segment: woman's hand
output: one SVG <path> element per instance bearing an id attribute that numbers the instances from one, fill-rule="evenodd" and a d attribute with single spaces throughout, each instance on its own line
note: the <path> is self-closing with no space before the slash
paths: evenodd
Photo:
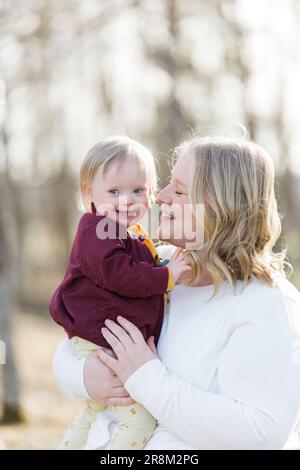
<path id="1" fill-rule="evenodd" d="M 134 403 L 134 402 L 125 389 L 121 381 L 110 368 L 105 365 L 99 356 L 100 349 L 89 354 L 86 360 L 83 373 L 84 377 L 84 381 L 87 392 L 91 399 L 110 405 L 128 405 Z M 106 350 L 108 355 L 114 356 L 113 351 Z"/>
<path id="2" fill-rule="evenodd" d="M 142 334 L 137 327 L 126 319 L 118 315 L 117 319 L 120 325 L 110 320 L 105 321 L 106 328 L 102 328 L 101 331 L 105 339 L 110 345 L 116 356 L 114 357 L 103 350 L 98 350 L 98 354 L 102 361 L 119 377 L 123 384 L 124 384 L 131 374 L 141 366 L 147 362 L 158 357 L 158 354 L 154 342 L 154 337 L 150 337 L 146 343 Z"/>

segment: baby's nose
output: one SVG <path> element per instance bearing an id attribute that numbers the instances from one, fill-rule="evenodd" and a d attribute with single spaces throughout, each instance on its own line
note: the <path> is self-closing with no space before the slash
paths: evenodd
<path id="1" fill-rule="evenodd" d="M 127 195 L 129 196 L 124 196 L 120 197 L 119 201 L 120 205 L 128 207 L 129 206 L 133 204 L 134 202 L 132 196 Z"/>

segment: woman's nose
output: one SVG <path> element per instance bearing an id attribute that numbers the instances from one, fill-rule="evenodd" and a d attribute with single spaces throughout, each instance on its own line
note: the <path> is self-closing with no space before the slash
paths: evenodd
<path id="1" fill-rule="evenodd" d="M 170 193 L 169 185 L 168 185 L 160 191 L 156 196 L 156 202 L 159 204 L 164 204 L 171 205 L 172 201 Z"/>

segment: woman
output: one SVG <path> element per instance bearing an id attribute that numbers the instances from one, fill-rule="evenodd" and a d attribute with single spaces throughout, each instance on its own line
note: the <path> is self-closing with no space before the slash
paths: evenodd
<path id="1" fill-rule="evenodd" d="M 274 254 L 272 250 L 279 236 L 281 227 L 274 191 L 274 172 L 272 160 L 264 150 L 255 144 L 242 139 L 196 138 L 185 143 L 177 149 L 178 159 L 172 171 L 171 181 L 158 195 L 157 200 L 163 206 L 159 234 L 161 239 L 179 248 L 174 252 L 174 247 L 163 247 L 163 257 L 188 247 L 185 253 L 194 267 L 191 279 L 182 279 L 182 285 L 176 286 L 172 292 L 157 350 L 151 337 L 146 344 L 139 331 L 133 324 L 119 317 L 119 324 L 108 321 L 102 332 L 115 354 L 101 351 L 91 354 L 85 363 L 72 357 L 68 339 L 59 345 L 54 362 L 54 372 L 61 389 L 70 397 L 81 400 L 89 398 L 103 400 L 110 404 L 129 404 L 131 399 L 141 403 L 158 421 L 155 433 L 144 449 L 282 449 L 298 430 L 300 422 L 300 295 L 294 286 L 286 280 L 283 272 L 285 252 Z M 116 431 L 110 415 L 102 412 L 90 434 L 88 448 L 104 448 Z M 199 240 L 198 233 L 193 233 L 201 205 L 204 206 L 204 244 L 191 250 L 191 242 Z M 191 207 L 194 220 L 192 228 L 184 210 Z"/>

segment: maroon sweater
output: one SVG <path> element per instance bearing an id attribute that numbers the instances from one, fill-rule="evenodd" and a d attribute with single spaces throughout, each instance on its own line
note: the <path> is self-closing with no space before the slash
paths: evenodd
<path id="1" fill-rule="evenodd" d="M 168 288 L 170 272 L 167 267 L 159 267 L 151 252 L 142 238 L 136 238 L 127 232 L 126 238 L 108 239 L 99 239 L 96 233 L 97 224 L 103 217 L 98 215 L 94 212 L 82 215 L 74 241 L 64 279 L 55 292 L 50 303 L 50 312 L 54 320 L 65 329 L 69 337 L 78 336 L 103 347 L 111 348 L 100 332 L 106 318 L 116 321 L 117 315 L 122 315 L 138 327 L 146 340 L 153 335 L 157 344 L 163 321 L 164 307 L 164 295 Z"/>

